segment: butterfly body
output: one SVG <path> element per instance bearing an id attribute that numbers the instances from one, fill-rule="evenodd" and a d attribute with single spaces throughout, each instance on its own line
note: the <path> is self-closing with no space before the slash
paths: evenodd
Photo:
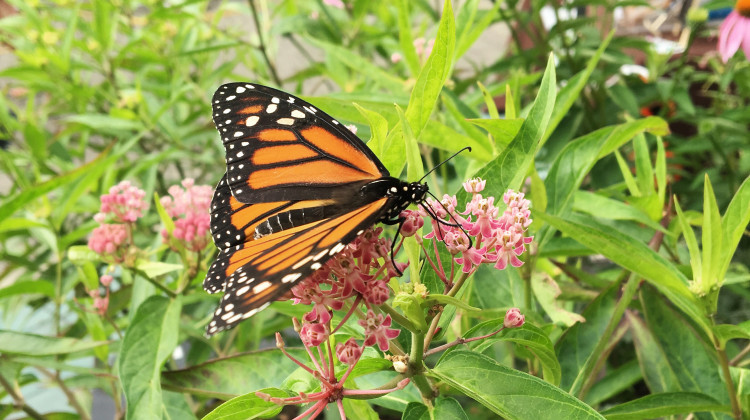
<path id="1" fill-rule="evenodd" d="M 207 328 L 208 335 L 230 328 L 284 295 L 298 282 L 307 277 L 341 251 L 360 234 L 375 223 L 399 224 L 399 214 L 411 204 L 424 201 L 428 188 L 420 182 L 407 183 L 392 176 L 367 146 L 342 124 L 303 100 L 276 89 L 248 83 L 231 83 L 219 87 L 212 100 L 214 122 L 221 135 L 226 153 L 227 171 L 215 190 L 211 208 L 211 232 L 219 253 L 206 276 L 204 287 L 209 293 L 224 292 L 222 300 Z"/>

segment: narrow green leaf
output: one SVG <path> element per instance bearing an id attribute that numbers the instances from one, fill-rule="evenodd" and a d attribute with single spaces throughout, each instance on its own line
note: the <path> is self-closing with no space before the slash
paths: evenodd
<path id="1" fill-rule="evenodd" d="M 223 399 L 227 400 L 246 393 L 248 389 L 257 389 L 275 387 L 280 387 L 285 378 L 289 377 L 299 367 L 274 347 L 273 349 L 249 352 L 211 360 L 201 364 L 181 369 L 162 372 L 161 377 L 162 386 L 166 389 L 181 393 L 188 393 L 202 397 Z M 298 348 L 287 348 L 288 353 L 301 360 L 308 356 L 304 349 Z"/>
<path id="2" fill-rule="evenodd" d="M 553 57 L 550 55 L 538 95 L 518 133 L 512 142 L 504 149 L 502 153 L 477 172 L 473 177 L 478 177 L 488 180 L 493 180 L 487 186 L 484 192 L 486 196 L 500 197 L 508 188 L 519 189 L 529 170 L 534 158 L 538 143 L 547 127 L 555 100 L 555 88 L 556 80 Z M 462 189 L 457 193 L 459 202 L 468 201 L 468 194 Z"/>
<path id="3" fill-rule="evenodd" d="M 643 376 L 637 360 L 635 359 L 613 369 L 608 369 L 604 377 L 598 380 L 587 393 L 584 402 L 592 406 L 596 406 L 609 399 L 621 393 L 632 389 L 634 385 L 643 380 Z"/>
<path id="4" fill-rule="evenodd" d="M 120 118 L 102 114 L 79 114 L 67 116 L 64 120 L 71 123 L 75 123 L 83 125 L 97 132 L 115 135 L 119 135 L 130 132 L 143 130 L 144 126 L 140 122 L 133 120 Z"/>
<path id="5" fill-rule="evenodd" d="M 634 137 L 633 142 L 635 156 L 636 178 L 639 189 L 641 194 L 648 195 L 655 193 L 654 182 L 654 174 L 650 158 L 650 152 L 645 137 L 642 133 L 640 133 Z"/>
<path id="6" fill-rule="evenodd" d="M 165 262 L 141 260 L 140 259 L 135 262 L 135 267 L 149 278 L 154 279 L 165 274 L 183 269 L 185 267 L 181 264 L 163 263 Z"/>
<path id="7" fill-rule="evenodd" d="M 67 354 L 88 350 L 107 344 L 107 341 L 90 341 L 61 337 L 51 337 L 40 335 L 0 330 L 0 353 L 7 354 L 17 354 L 27 356 L 43 356 Z"/>
<path id="8" fill-rule="evenodd" d="M 403 83 L 399 78 L 395 76 L 374 64 L 372 60 L 366 59 L 349 49 L 308 36 L 304 38 L 315 46 L 321 48 L 329 55 L 337 58 L 340 62 L 354 70 L 368 77 L 375 82 L 384 86 L 390 90 L 398 92 L 402 89 Z"/>
<path id="9" fill-rule="evenodd" d="M 158 193 L 154 192 L 154 204 L 160 219 L 166 230 L 170 236 L 174 230 L 175 226 L 174 221 L 168 214 L 166 210 L 161 203 Z"/>
<path id="10" fill-rule="evenodd" d="M 421 179 L 424 174 L 424 167 L 423 167 L 418 145 L 410 124 L 407 120 L 403 111 L 397 104 L 396 107 L 400 120 L 403 136 L 403 141 L 405 145 L 407 168 L 407 179 L 414 180 Z"/>
<path id="11" fill-rule="evenodd" d="M 712 411 L 731 413 L 729 405 L 723 405 L 710 396 L 701 393 L 691 392 L 673 392 L 667 393 L 651 394 L 607 409 L 601 413 L 609 420 L 637 420 L 658 418 L 681 414 L 686 414 L 695 412 Z"/>
<path id="12" fill-rule="evenodd" d="M 558 299 L 561 293 L 560 287 L 550 276 L 540 273 L 535 273 L 532 277 L 531 284 L 534 295 L 545 312 L 555 324 L 562 324 L 569 327 L 576 323 L 586 321 L 578 313 L 565 309 Z"/>
<path id="13" fill-rule="evenodd" d="M 481 162 L 486 162 L 492 159 L 492 148 L 486 135 L 482 134 L 485 137 L 480 141 L 473 137 L 465 136 L 447 125 L 434 121 L 430 121 L 430 123 L 424 128 L 418 142 L 453 153 L 463 147 L 467 146 L 472 148 L 471 157 Z"/>
<path id="14" fill-rule="evenodd" d="M 83 175 L 92 168 L 101 163 L 109 152 L 108 148 L 93 160 L 69 172 L 57 176 L 49 180 L 33 186 L 8 197 L 0 206 L 0 222 L 2 222 L 18 210 L 25 207 L 31 201 L 59 187 L 70 183 L 79 176 Z"/>
<path id="15" fill-rule="evenodd" d="M 648 215 L 638 208 L 617 200 L 613 199 L 591 192 L 583 190 L 577 190 L 574 194 L 574 203 L 573 208 L 577 211 L 610 220 L 632 220 L 643 224 L 656 231 L 661 231 L 666 233 L 666 230 L 658 223 L 649 218 Z"/>
<path id="16" fill-rule="evenodd" d="M 156 295 L 148 298 L 139 306 L 123 339 L 118 364 L 121 383 L 128 404 L 127 419 L 135 419 L 161 417 L 163 406 L 160 381 L 160 368 L 172 352 L 177 344 L 181 306 L 179 299 L 170 299 Z"/>
<path id="17" fill-rule="evenodd" d="M 710 329 L 708 322 L 700 309 L 700 305 L 687 287 L 687 280 L 682 273 L 666 260 L 643 243 L 631 237 L 596 222 L 590 218 L 573 215 L 565 219 L 540 212 L 536 212 L 535 217 L 539 218 L 594 251 L 602 254 L 612 261 L 644 278 L 653 284 L 694 321 L 701 327 L 704 332 L 709 333 Z"/>
<path id="18" fill-rule="evenodd" d="M 494 101 L 494 97 L 484 86 L 481 82 L 476 82 L 482 94 L 489 116 L 491 120 L 499 120 L 500 118 L 498 110 L 496 105 Z"/>
<path id="19" fill-rule="evenodd" d="M 289 397 L 286 391 L 275 388 L 265 388 L 258 391 L 251 392 L 234 398 L 228 401 L 216 408 L 208 414 L 201 420 L 240 420 L 262 418 L 271 418 L 277 416 L 283 408 L 283 406 L 262 399 L 256 395 L 256 392 L 261 392 L 272 397 L 283 398 Z"/>
<path id="20" fill-rule="evenodd" d="M 678 391 L 700 392 L 709 395 L 723 404 L 728 404 L 729 400 L 725 383 L 717 366 L 718 362 L 713 344 L 700 337 L 691 324 L 691 320 L 686 320 L 677 312 L 673 310 L 653 288 L 645 287 L 640 290 L 640 299 L 648 326 L 664 355 L 667 366 L 674 374 L 679 384 L 679 389 L 665 389 L 669 392 Z M 722 415 L 714 418 L 727 418 Z"/>
<path id="21" fill-rule="evenodd" d="M 523 125 L 524 119 L 520 118 L 514 119 L 469 119 L 468 121 L 488 131 L 494 138 L 495 147 L 499 150 L 503 150 L 517 135 Z"/>
<path id="22" fill-rule="evenodd" d="M 398 0 L 398 14 L 397 14 L 399 33 L 399 44 L 405 60 L 410 71 L 411 75 L 417 75 L 420 70 L 420 65 L 414 45 L 414 40 L 412 34 L 411 22 L 409 10 L 409 2 L 406 0 Z"/>
<path id="23" fill-rule="evenodd" d="M 378 156 L 382 156 L 384 152 L 386 138 L 388 131 L 388 121 L 378 113 L 365 108 L 356 103 L 353 104 L 366 119 L 369 123 L 371 131 L 371 137 L 367 144 L 370 149 Z"/>
<path id="24" fill-rule="evenodd" d="M 723 242 L 723 232 L 721 224 L 721 218 L 716 199 L 708 174 L 704 176 L 704 199 L 702 233 L 702 277 L 699 286 L 704 294 L 718 294 L 718 290 L 715 289 L 721 280 L 718 276 L 720 271 Z M 714 314 L 716 301 L 712 303 L 710 310 Z"/>
<path id="25" fill-rule="evenodd" d="M 494 22 L 499 9 L 502 5 L 502 2 L 495 2 L 490 10 L 480 10 L 478 7 L 479 1 L 469 1 L 463 4 L 457 23 L 457 31 L 458 29 L 456 52 L 456 60 L 462 57 L 491 23 Z M 475 15 L 481 13 L 481 17 L 479 21 L 475 23 Z M 472 16 L 467 19 L 461 19 L 462 14 L 468 14 Z"/>
<path id="26" fill-rule="evenodd" d="M 36 281 L 18 281 L 6 287 L 0 288 L 0 299 L 3 299 L 12 296 L 27 294 L 41 294 L 50 297 L 55 297 L 55 291 L 54 286 L 51 282 L 42 280 Z"/>
<path id="27" fill-rule="evenodd" d="M 544 380 L 554 385 L 559 385 L 561 378 L 561 366 L 555 354 L 554 346 L 545 332 L 530 323 L 526 323 L 522 327 L 504 329 L 499 333 L 488 338 L 471 343 L 470 347 L 476 352 L 482 353 L 496 341 L 508 341 L 523 347 L 534 355 L 542 364 Z M 472 328 L 464 334 L 464 338 L 478 337 L 492 333 L 503 327 L 504 318 L 497 319 L 481 323 Z"/>
<path id="28" fill-rule="evenodd" d="M 518 419 L 538 419 L 549 418 L 549 414 L 553 413 L 556 420 L 573 419 L 577 420 L 594 419 L 604 419 L 595 410 L 562 390 L 538 378 L 507 367 L 484 355 L 464 350 L 457 350 L 448 353 L 430 373 L 483 405 L 499 415 L 511 420 Z"/>
<path id="29" fill-rule="evenodd" d="M 448 304 L 453 305 L 466 311 L 473 312 L 478 312 L 482 309 L 474 307 L 463 301 L 454 297 L 442 294 L 430 294 L 427 299 L 429 301 L 435 301 L 442 304 Z"/>
<path id="30" fill-rule="evenodd" d="M 510 84 L 506 84 L 505 99 L 505 119 L 517 119 L 517 113 L 515 103 L 511 89 Z"/>
<path id="31" fill-rule="evenodd" d="M 693 282 L 700 282 L 703 274 L 702 267 L 702 259 L 700 249 L 698 245 L 696 237 L 687 217 L 683 213 L 679 202 L 675 196 L 674 201 L 675 208 L 677 215 L 678 221 L 687 245 L 690 257 L 690 262 L 693 274 Z"/>
<path id="32" fill-rule="evenodd" d="M 737 325 L 725 324 L 718 325 L 713 328 L 720 343 L 722 349 L 725 348 L 726 342 L 733 339 L 750 339 L 750 321 L 746 321 Z"/>
<path id="33" fill-rule="evenodd" d="M 628 188 L 630 195 L 637 197 L 642 195 L 637 183 L 631 172 L 630 168 L 626 160 L 624 159 L 619 151 L 615 151 L 615 156 L 621 173 L 623 177 L 625 183 Z"/>
<path id="34" fill-rule="evenodd" d="M 719 275 L 719 279 L 724 279 L 728 268 L 736 249 L 750 221 L 750 176 L 743 181 L 743 182 L 732 199 L 722 218 L 722 228 L 724 233 L 725 243 L 722 248 L 721 269 L 718 271 Z"/>
<path id="35" fill-rule="evenodd" d="M 410 96 L 409 104 L 405 112 L 406 118 L 409 122 L 415 138 L 419 139 L 421 134 L 435 107 L 441 91 L 452 70 L 455 48 L 455 25 L 453 11 L 450 0 L 445 0 L 439 25 L 433 49 L 423 68 L 420 72 Z"/>
<path id="36" fill-rule="evenodd" d="M 575 102 L 580 96 L 581 92 L 586 85 L 590 76 L 593 72 L 601 57 L 615 34 L 613 29 L 602 42 L 597 50 L 589 60 L 585 69 L 571 78 L 568 82 L 565 87 L 561 88 L 557 96 L 557 104 L 554 109 L 547 128 L 538 144 L 538 148 L 544 145 Z"/>
<path id="37" fill-rule="evenodd" d="M 644 381 L 651 392 L 657 393 L 671 391 L 682 391 L 677 378 L 669 363 L 669 356 L 660 346 L 646 322 L 633 312 L 628 312 L 626 316 Z"/>

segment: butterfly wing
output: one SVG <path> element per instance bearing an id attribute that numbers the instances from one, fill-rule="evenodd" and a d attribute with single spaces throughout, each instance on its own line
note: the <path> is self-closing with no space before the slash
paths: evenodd
<path id="1" fill-rule="evenodd" d="M 203 287 L 210 293 L 225 291 L 221 302 L 206 330 L 209 336 L 233 326 L 261 310 L 270 302 L 284 295 L 295 283 L 311 274 L 382 217 L 393 205 L 393 199 L 377 193 L 361 193 L 361 186 L 388 177 L 388 171 L 360 139 L 334 119 L 301 99 L 271 88 L 245 83 L 231 83 L 220 87 L 213 98 L 214 120 L 221 134 L 227 156 L 227 171 L 216 189 L 212 203 L 211 218 L 212 237 L 220 252 L 207 274 Z"/>
<path id="2" fill-rule="evenodd" d="M 207 328 L 209 336 L 226 329 L 262 310 L 268 303 L 281 297 L 297 282 L 309 276 L 381 217 L 393 199 L 383 197 L 347 210 L 342 206 L 332 205 L 319 201 L 278 202 L 254 204 L 241 203 L 232 196 L 224 177 L 214 196 L 212 219 L 212 232 L 216 242 L 226 239 L 229 246 L 220 250 L 218 257 L 210 268 L 203 286 L 211 293 L 221 290 L 225 292 L 220 304 Z M 341 208 L 335 215 L 328 217 L 313 217 L 314 221 L 276 230 L 269 234 L 256 238 L 249 234 L 264 220 L 272 219 L 278 215 L 290 215 L 299 210 L 313 210 L 321 208 Z"/>
<path id="3" fill-rule="evenodd" d="M 338 194 L 341 186 L 357 184 L 388 176 L 388 171 L 366 145 L 353 133 L 332 117 L 303 100 L 284 92 L 267 87 L 248 83 L 229 83 L 218 88 L 212 100 L 214 122 L 220 133 L 226 151 L 227 179 L 232 195 L 242 202 L 251 203 L 332 198 Z"/>

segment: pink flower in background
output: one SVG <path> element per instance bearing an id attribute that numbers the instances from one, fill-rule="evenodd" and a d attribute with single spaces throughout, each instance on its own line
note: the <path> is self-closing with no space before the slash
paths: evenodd
<path id="1" fill-rule="evenodd" d="M 101 203 L 100 212 L 93 217 L 97 222 L 102 223 L 106 220 L 107 215 L 110 214 L 114 216 L 115 221 L 123 223 L 130 223 L 134 222 L 143 215 L 143 211 L 147 208 L 147 204 L 144 199 L 145 195 L 144 191 L 134 186 L 128 181 L 123 181 L 118 184 L 110 188 L 109 193 L 101 196 Z"/>
<path id="2" fill-rule="evenodd" d="M 336 7 L 334 8 L 344 9 L 345 6 L 342 0 L 323 0 L 323 3 L 329 6 Z"/>
<path id="3" fill-rule="evenodd" d="M 187 249 L 197 252 L 205 248 L 209 242 L 210 215 L 209 210 L 213 192 L 212 186 L 204 185 L 195 185 L 193 179 L 187 178 L 182 183 L 182 187 L 174 185 L 168 189 L 170 196 L 162 197 L 160 201 L 170 217 L 177 218 L 172 236 L 183 243 Z M 169 235 L 165 229 L 161 232 L 165 243 L 169 242 Z"/>
<path id="4" fill-rule="evenodd" d="M 519 327 L 523 325 L 525 321 L 525 316 L 521 314 L 519 308 L 510 308 L 506 313 L 504 320 L 504 326 L 507 328 L 514 328 Z"/>
<path id="5" fill-rule="evenodd" d="M 384 318 L 382 314 L 375 315 L 372 310 L 368 310 L 366 318 L 357 322 L 365 329 L 365 339 L 364 346 L 371 346 L 377 343 L 377 344 L 381 351 L 387 351 L 389 348 L 389 340 L 395 338 L 399 335 L 400 330 L 388 328 L 391 326 L 392 322 L 390 315 L 388 315 Z"/>
<path id="6" fill-rule="evenodd" d="M 96 253 L 111 256 L 117 261 L 121 263 L 122 259 L 121 251 L 128 238 L 128 230 L 126 225 L 118 224 L 105 224 L 100 226 L 93 231 L 88 243 L 88 247 Z"/>
<path id="7" fill-rule="evenodd" d="M 750 60 L 750 0 L 738 0 L 734 9 L 726 18 L 722 23 L 719 29 L 718 49 L 722 59 L 725 63 L 736 53 L 741 46 L 745 54 L 746 59 Z"/>

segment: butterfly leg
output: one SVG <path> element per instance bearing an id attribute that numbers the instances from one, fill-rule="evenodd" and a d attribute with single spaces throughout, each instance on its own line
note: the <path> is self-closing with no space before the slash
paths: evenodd
<path id="1" fill-rule="evenodd" d="M 395 262 L 394 251 L 396 242 L 402 226 L 407 219 L 404 217 L 400 217 L 392 220 L 386 220 L 381 222 L 387 225 L 398 225 L 396 234 L 393 239 L 391 246 L 390 255 L 393 266 L 399 277 L 403 275 L 403 272 L 400 271 Z"/>

